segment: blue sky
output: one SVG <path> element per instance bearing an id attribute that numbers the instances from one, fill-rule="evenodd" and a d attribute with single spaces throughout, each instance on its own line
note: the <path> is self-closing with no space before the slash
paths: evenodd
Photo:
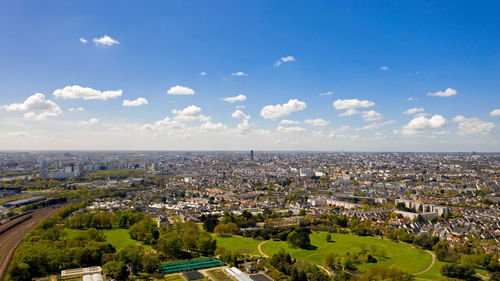
<path id="1" fill-rule="evenodd" d="M 404 151 L 499 151 L 500 89 L 500 3 L 493 1 L 225 1 L 163 1 L 140 3 L 133 1 L 9 1 L 0 10 L 0 139 L 0 149 L 73 149 L 302 150 Z M 195 92 L 191 95 L 167 94 L 168 89 L 179 85 Z M 124 106 L 124 100 L 148 100 L 139 106 Z M 247 99 L 230 103 L 221 99 L 243 95 Z"/>

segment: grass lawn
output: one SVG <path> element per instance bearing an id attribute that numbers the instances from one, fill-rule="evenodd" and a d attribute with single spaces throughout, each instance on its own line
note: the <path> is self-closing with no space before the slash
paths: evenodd
<path id="1" fill-rule="evenodd" d="M 440 271 L 443 266 L 447 264 L 453 264 L 450 262 L 446 262 L 440 261 L 436 259 L 436 261 L 433 267 L 428 271 L 424 273 L 420 274 L 414 275 L 416 280 L 417 279 L 438 280 L 444 276 L 440 274 Z M 489 276 L 487 271 L 483 269 L 481 269 L 475 268 L 476 273 L 482 274 L 484 276 Z M 478 274 L 474 275 L 479 278 Z"/>
<path id="2" fill-rule="evenodd" d="M 117 252 L 126 246 L 132 244 L 142 244 L 142 242 L 134 240 L 131 238 L 128 232 L 128 229 L 106 229 L 102 230 L 106 237 L 106 241 L 114 246 Z M 68 234 L 68 238 L 71 238 L 77 235 L 78 233 L 85 232 L 85 230 L 71 229 L 66 229 Z M 143 245 L 146 250 L 150 250 L 153 248 L 148 245 Z"/>
<path id="3" fill-rule="evenodd" d="M 167 281 L 186 281 L 186 279 L 179 274 L 175 274 L 173 275 L 169 275 L 165 276 L 162 280 Z"/>
<path id="4" fill-rule="evenodd" d="M 311 244 L 317 248 L 314 250 L 295 249 L 289 248 L 287 242 L 279 241 L 269 241 L 261 246 L 262 251 L 270 256 L 275 253 L 280 249 L 283 248 L 294 258 L 301 260 L 305 260 L 322 265 L 324 264 L 324 254 L 329 251 L 334 252 L 340 255 L 344 255 L 348 252 L 357 252 L 361 251 L 363 247 L 370 252 L 371 246 L 376 245 L 378 250 L 383 249 L 386 253 L 385 257 L 376 257 L 379 263 L 387 265 L 395 264 L 397 266 L 408 269 L 411 272 L 419 272 L 425 269 L 430 265 L 432 258 L 428 253 L 423 250 L 417 249 L 406 243 L 396 243 L 386 239 L 382 239 L 374 237 L 364 237 L 351 234 L 341 234 L 335 233 L 331 234 L 333 242 L 326 242 L 326 232 L 315 232 L 310 235 L 311 240 Z M 367 263 L 359 266 L 359 270 L 367 270 L 376 264 L 371 263 Z"/>
<path id="5" fill-rule="evenodd" d="M 258 250 L 258 246 L 262 241 L 257 240 L 250 238 L 239 236 L 234 236 L 222 237 L 215 235 L 211 236 L 217 240 L 217 245 L 232 251 L 238 251 L 242 253 L 256 255 L 260 255 Z"/>

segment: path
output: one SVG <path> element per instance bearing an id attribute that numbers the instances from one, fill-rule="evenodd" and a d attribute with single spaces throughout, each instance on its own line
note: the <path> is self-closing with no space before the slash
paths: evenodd
<path id="1" fill-rule="evenodd" d="M 319 265 L 316 266 L 323 270 L 330 276 L 332 276 L 332 274 L 326 267 Z"/>
<path id="2" fill-rule="evenodd" d="M 266 258 L 269 257 L 269 256 L 264 253 L 261 248 L 262 245 L 268 241 L 270 240 L 266 240 L 262 242 L 258 245 L 258 250 L 262 256 Z"/>
<path id="3" fill-rule="evenodd" d="M 430 265 L 424 270 L 416 273 L 413 274 L 416 275 L 422 274 L 426 272 L 432 268 L 434 266 L 436 258 L 435 254 L 428 250 L 425 251 L 428 252 L 432 257 L 432 261 Z"/>

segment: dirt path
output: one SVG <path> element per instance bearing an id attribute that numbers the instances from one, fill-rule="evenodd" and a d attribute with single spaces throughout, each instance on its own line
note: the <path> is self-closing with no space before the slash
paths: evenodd
<path id="1" fill-rule="evenodd" d="M 258 245 L 258 250 L 259 252 L 262 256 L 268 258 L 266 257 L 270 257 L 264 253 L 261 248 L 262 245 L 268 241 L 270 240 L 267 240 L 262 242 Z"/>
<path id="2" fill-rule="evenodd" d="M 425 251 L 428 252 L 432 257 L 432 261 L 430 265 L 424 270 L 416 273 L 413 274 L 416 275 L 422 274 L 426 272 L 432 268 L 434 266 L 436 258 L 435 254 L 428 250 Z"/>
<path id="3" fill-rule="evenodd" d="M 317 267 L 318 267 L 324 271 L 330 276 L 332 276 L 332 274 L 325 266 L 317 265 Z"/>

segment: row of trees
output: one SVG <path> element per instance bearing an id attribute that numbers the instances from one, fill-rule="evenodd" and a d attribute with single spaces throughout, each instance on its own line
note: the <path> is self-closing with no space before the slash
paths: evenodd
<path id="1" fill-rule="evenodd" d="M 79 229 L 83 229 L 94 228 L 99 229 L 122 228 L 127 228 L 131 226 L 144 219 L 144 215 L 139 212 L 133 212 L 128 210 L 126 211 L 118 211 L 112 214 L 107 212 L 85 213 L 75 214 L 65 221 L 65 225 L 70 228 Z"/>

